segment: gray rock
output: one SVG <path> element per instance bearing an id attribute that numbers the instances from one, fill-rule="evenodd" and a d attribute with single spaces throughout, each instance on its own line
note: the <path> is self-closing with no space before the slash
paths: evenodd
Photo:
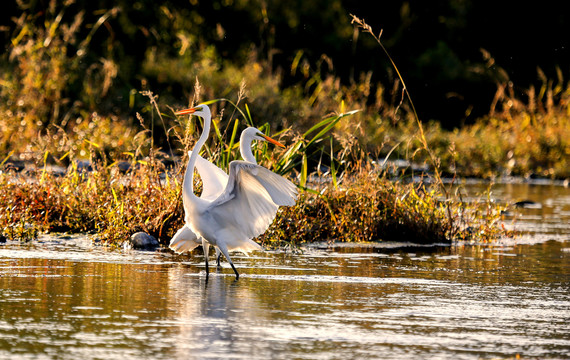
<path id="1" fill-rule="evenodd" d="M 125 242 L 122 246 L 127 249 L 148 250 L 155 250 L 159 245 L 158 240 L 154 237 L 146 233 L 142 232 L 137 232 L 131 236 L 130 240 Z"/>

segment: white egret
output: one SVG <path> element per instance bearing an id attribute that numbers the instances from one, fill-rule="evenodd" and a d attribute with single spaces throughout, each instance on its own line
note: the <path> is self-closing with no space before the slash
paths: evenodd
<path id="1" fill-rule="evenodd" d="M 228 174 L 212 163 L 198 155 L 195 167 L 202 179 L 203 184 L 201 198 L 212 200 L 216 199 L 224 190 L 228 181 Z M 273 139 L 265 135 L 259 130 L 253 127 L 249 127 L 240 134 L 240 154 L 245 161 L 255 164 L 258 164 L 251 149 L 252 144 L 254 140 L 267 141 L 280 147 L 284 147 L 284 145 Z M 181 253 L 192 250 L 201 244 L 201 240 L 190 229 L 186 223 L 172 238 L 169 245 L 170 248 L 177 253 Z M 215 247 L 216 253 L 217 265 L 220 265 L 221 252 L 218 247 Z M 279 203 L 278 206 L 289 205 L 286 203 Z M 183 192 L 187 191 L 187 187 L 183 187 Z M 190 157 L 193 151 L 188 151 Z"/>
<path id="2" fill-rule="evenodd" d="M 183 199 L 186 225 L 177 233 L 180 237 L 189 236 L 188 230 L 194 234 L 203 246 L 207 276 L 209 274 L 208 259 L 209 245 L 216 246 L 224 255 L 233 269 L 237 280 L 239 275 L 228 253 L 235 250 L 247 252 L 261 248 L 251 239 L 264 233 L 274 219 L 279 205 L 293 206 L 298 195 L 296 186 L 288 180 L 257 164 L 245 161 L 231 161 L 228 177 L 222 192 L 218 194 L 219 185 L 223 183 L 221 170 L 215 167 L 218 171 L 205 164 L 206 160 L 198 165 L 198 153 L 208 138 L 211 122 L 211 114 L 207 105 L 199 106 L 177 112 L 176 115 L 193 114 L 204 119 L 203 131 L 190 156 L 183 183 Z M 201 177 L 205 187 L 201 197 L 197 197 L 193 191 L 194 167 L 202 168 L 206 175 Z M 185 251 L 196 246 L 187 241 L 185 246 L 180 246 L 179 250 Z M 212 187 L 205 184 L 216 184 Z"/>

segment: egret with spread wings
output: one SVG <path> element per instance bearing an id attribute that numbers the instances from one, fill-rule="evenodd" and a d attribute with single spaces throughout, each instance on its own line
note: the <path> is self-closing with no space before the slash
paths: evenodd
<path id="1" fill-rule="evenodd" d="M 264 233 L 274 219 L 279 205 L 293 206 L 297 197 L 297 187 L 288 180 L 255 163 L 250 146 L 252 140 L 259 137 L 264 140 L 271 138 L 261 137 L 259 131 L 247 130 L 258 137 L 253 136 L 251 140 L 240 141 L 240 149 L 245 161 L 231 161 L 229 175 L 197 155 L 207 139 L 211 123 L 211 114 L 207 105 L 199 106 L 177 112 L 176 115 L 193 114 L 204 118 L 204 129 L 190 156 L 183 183 L 183 201 L 185 212 L 185 225 L 171 241 L 171 247 L 180 252 L 189 251 L 201 243 L 204 249 L 206 271 L 208 275 L 208 251 L 210 245 L 216 246 L 225 256 L 239 279 L 239 274 L 229 256 L 229 251 L 240 251 L 247 252 L 262 248 L 251 239 Z M 194 168 L 198 169 L 204 185 L 202 195 L 198 198 L 193 191 Z M 177 241 L 186 238 L 191 241 Z"/>
<path id="2" fill-rule="evenodd" d="M 211 162 L 198 155 L 195 167 L 202 179 L 203 184 L 201 198 L 208 199 L 216 199 L 224 190 L 228 181 L 228 174 Z M 254 140 L 263 141 L 267 141 L 279 147 L 285 147 L 281 143 L 265 135 L 259 130 L 253 127 L 249 127 L 242 132 L 240 138 L 240 154 L 244 160 L 257 165 L 256 159 L 251 149 L 252 144 Z M 192 231 L 186 223 L 171 239 L 169 246 L 172 250 L 179 254 L 184 252 L 191 251 L 202 243 Z M 216 256 L 218 267 L 220 264 L 221 252 L 216 246 Z M 288 203 L 277 203 L 278 206 L 288 205 Z M 192 150 L 187 153 L 191 156 Z M 252 242 L 254 247 L 258 244 Z M 188 188 L 183 188 L 184 193 Z"/>

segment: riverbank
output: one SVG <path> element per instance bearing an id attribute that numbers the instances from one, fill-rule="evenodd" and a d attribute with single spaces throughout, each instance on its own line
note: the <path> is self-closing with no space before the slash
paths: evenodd
<path id="1" fill-rule="evenodd" d="M 408 240 L 420 243 L 438 243 L 461 239 L 483 241 L 513 234 L 502 225 L 501 216 L 507 204 L 492 202 L 489 187 L 478 194 L 475 201 L 465 201 L 461 187 L 463 174 L 477 175 L 490 183 L 495 179 L 522 179 L 517 181 L 554 181 L 567 186 L 568 178 L 556 179 L 559 172 L 537 178 L 530 173 L 522 177 L 513 177 L 503 171 L 488 171 L 484 177 L 482 173 L 472 173 L 460 164 L 471 158 L 458 155 L 457 149 L 478 143 L 471 140 L 457 148 L 437 138 L 445 133 L 433 125 L 421 133 L 410 124 L 400 135 L 402 139 L 386 152 L 387 143 L 378 148 L 374 158 L 364 145 L 352 135 L 346 124 L 363 118 L 363 112 L 353 111 L 327 117 L 303 133 L 290 130 L 276 134 L 288 147 L 281 150 L 261 146 L 255 147 L 255 153 L 262 165 L 291 179 L 300 187 L 302 195 L 295 207 L 281 209 L 272 227 L 257 240 L 269 247 L 297 245 L 313 241 L 359 241 Z M 5 238 L 27 240 L 43 232 L 63 231 L 75 233 L 96 233 L 101 243 L 118 246 L 136 232 L 144 232 L 157 238 L 161 244 L 166 244 L 183 223 L 181 187 L 186 157 L 177 158 L 169 143 L 169 153 L 157 150 L 153 141 L 155 131 L 144 130 L 137 133 L 133 127 L 130 131 L 138 142 L 134 151 L 109 150 L 108 145 L 122 140 L 111 133 L 104 143 L 96 143 L 85 138 L 77 144 L 88 147 L 78 153 L 71 150 L 63 154 L 46 150 L 40 162 L 32 160 L 40 156 L 18 155 L 14 150 L 1 162 L 0 189 L 0 227 Z M 236 144 L 238 125 L 237 119 L 232 127 L 221 131 L 218 123 L 204 154 L 222 168 L 227 168 L 229 161 L 238 157 Z M 176 146 L 184 153 L 191 148 L 197 134 L 196 125 L 186 119 L 174 118 L 170 132 Z M 246 123 L 254 124 L 247 105 L 244 111 L 234 104 L 219 100 L 213 103 L 213 107 L 225 105 L 239 112 Z M 152 94 L 147 94 L 161 123 L 167 120 Z M 64 132 L 52 135 L 69 146 L 74 143 Z M 411 139 L 406 146 L 414 152 L 403 152 L 403 137 L 407 136 Z M 566 160 L 565 149 L 558 149 L 558 158 L 562 164 Z M 484 158 L 474 151 L 469 166 Z M 88 161 L 80 157 L 82 151 L 90 156 Z M 259 127 L 267 131 L 271 127 L 268 123 Z M 201 189 L 200 179 L 196 179 L 196 188 Z M 398 124 L 389 131 L 402 129 Z M 441 152 L 448 145 L 447 156 Z M 562 126 L 560 121 L 551 125 Z"/>
<path id="2" fill-rule="evenodd" d="M 176 162 L 170 169 L 156 158 L 147 163 L 139 163 L 127 169 L 118 163 L 107 165 L 93 163 L 86 167 L 73 166 L 64 173 L 39 170 L 34 173 L 8 171 L 0 173 L 0 227 L 4 236 L 11 239 L 27 240 L 46 232 L 95 233 L 101 243 L 114 246 L 120 245 L 134 233 L 143 231 L 157 238 L 161 244 L 166 244 L 183 223 L 181 188 L 184 165 Z M 423 182 L 392 181 L 385 172 L 363 166 L 357 171 L 345 172 L 339 183 L 308 184 L 295 206 L 282 208 L 272 226 L 257 240 L 268 247 L 293 246 L 313 241 L 359 241 L 407 240 L 419 243 L 440 243 L 458 239 L 485 239 L 508 234 L 499 225 L 500 215 L 505 206 L 485 201 L 467 203 L 442 192 L 438 186 Z M 198 178 L 195 186 L 199 189 L 201 185 Z"/>

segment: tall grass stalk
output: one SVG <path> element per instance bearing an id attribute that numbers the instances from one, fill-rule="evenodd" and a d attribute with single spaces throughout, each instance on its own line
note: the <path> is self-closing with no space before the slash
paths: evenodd
<path id="1" fill-rule="evenodd" d="M 422 122 L 419 118 L 410 94 L 406 86 L 404 79 L 394 61 L 387 50 L 382 43 L 380 39 L 382 34 L 382 29 L 378 35 L 375 34 L 371 26 L 366 23 L 365 20 L 359 18 L 351 14 L 352 19 L 352 23 L 356 23 L 358 27 L 371 35 L 376 41 L 389 60 L 397 75 L 402 85 L 402 91 L 408 99 L 415 120 L 419 131 L 419 136 L 418 138 L 421 144 L 421 149 L 427 153 L 431 163 L 436 181 L 437 184 L 444 194 L 447 206 L 447 211 L 449 220 L 452 225 L 454 221 L 449 203 L 451 199 L 450 193 L 443 181 L 441 176 L 440 167 L 441 161 L 434 153 L 428 144 L 423 128 Z M 399 105 L 396 109 L 396 112 L 399 108 Z M 454 229 L 455 225 L 450 227 Z"/>

